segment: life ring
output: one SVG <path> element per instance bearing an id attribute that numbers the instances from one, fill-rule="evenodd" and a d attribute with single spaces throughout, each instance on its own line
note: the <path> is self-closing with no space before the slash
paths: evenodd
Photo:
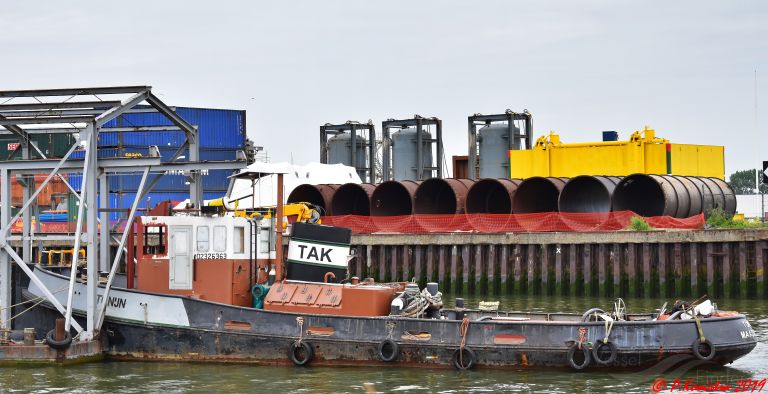
<path id="1" fill-rule="evenodd" d="M 606 312 L 605 311 L 599 308 L 592 308 L 584 312 L 584 313 L 581 317 L 581 322 L 588 322 L 591 315 L 596 314 L 603 314 Z"/>
<path id="2" fill-rule="evenodd" d="M 590 351 L 584 343 L 579 349 L 579 343 L 574 343 L 569 349 L 567 355 L 567 359 L 569 366 L 575 370 L 579 371 L 583 370 L 589 366 L 591 359 Z M 577 352 L 582 354 L 584 359 L 581 363 L 576 362 L 576 358 Z"/>
<path id="3" fill-rule="evenodd" d="M 308 364 L 312 359 L 314 355 L 313 347 L 308 342 L 304 341 L 297 341 L 292 343 L 289 349 L 288 354 L 289 358 L 295 365 L 299 366 L 303 366 Z"/>
<path id="4" fill-rule="evenodd" d="M 378 348 L 378 355 L 381 360 L 385 362 L 391 362 L 396 360 L 399 356 L 399 345 L 394 341 L 390 339 L 387 339 L 379 343 Z"/>
<path id="5" fill-rule="evenodd" d="M 614 342 L 609 341 L 605 343 L 603 339 L 598 339 L 594 344 L 592 350 L 592 356 L 597 363 L 605 365 L 613 363 L 616 359 L 618 355 L 618 351 L 617 347 Z M 608 358 L 604 359 L 600 357 L 605 354 L 605 347 L 607 347 L 610 352 Z"/>
<path id="6" fill-rule="evenodd" d="M 476 360 L 476 354 L 472 349 L 468 347 L 464 347 L 463 349 L 458 349 L 453 353 L 452 360 L 452 365 L 458 370 L 468 370 L 474 367 Z"/>
<path id="7" fill-rule="evenodd" d="M 713 359 L 715 355 L 716 351 L 714 346 L 709 339 L 706 339 L 702 342 L 701 338 L 697 338 L 692 345 L 692 350 L 694 355 L 699 359 L 705 361 L 709 361 Z M 709 352 L 702 355 L 701 348 L 705 346 L 709 348 Z"/>
<path id="8" fill-rule="evenodd" d="M 59 341 L 55 340 L 55 330 L 50 330 L 46 335 L 45 341 L 47 345 L 53 349 L 59 350 L 63 350 L 69 347 L 72 341 L 72 335 L 67 331 L 65 331 L 65 336 L 63 340 Z"/>

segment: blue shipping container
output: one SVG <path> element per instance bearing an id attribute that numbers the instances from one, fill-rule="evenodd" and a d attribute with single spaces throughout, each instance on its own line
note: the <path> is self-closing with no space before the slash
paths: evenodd
<path id="1" fill-rule="evenodd" d="M 115 192 L 124 191 L 128 192 L 137 190 L 142 176 L 138 174 L 126 174 L 124 175 L 109 175 L 109 190 Z M 219 191 L 227 189 L 229 182 L 228 177 L 234 172 L 229 170 L 211 170 L 207 175 L 203 175 L 203 190 L 208 191 Z M 163 175 L 152 191 L 186 191 L 189 187 L 186 178 L 182 175 Z M 99 148 L 99 157 L 124 157 L 131 154 L 140 154 L 144 156 L 148 155 L 148 148 L 136 148 L 127 147 L 123 148 Z M 236 150 L 200 150 L 200 159 L 206 161 L 213 161 L 234 160 L 236 156 Z M 82 175 L 74 173 L 69 175 L 69 181 L 75 189 L 79 190 L 82 184 Z M 175 148 L 159 149 L 163 161 L 169 161 L 175 152 Z M 182 155 L 188 158 L 188 151 L 184 151 Z M 151 173 L 149 179 L 154 178 Z M 85 152 L 79 152 L 82 156 Z"/>
<path id="2" fill-rule="evenodd" d="M 246 138 L 245 111 L 200 108 L 176 107 L 176 113 L 189 123 L 198 127 L 200 148 L 229 149 L 244 149 Z M 141 132 L 102 132 L 99 136 L 99 146 L 143 146 L 155 145 L 161 147 L 179 147 L 185 140 L 185 134 L 179 131 Z M 114 127 L 164 126 L 174 126 L 164 115 L 156 112 L 147 112 L 145 113 L 132 113 L 124 114 L 104 125 L 105 128 Z"/>
<path id="3" fill-rule="evenodd" d="M 189 198 L 189 193 L 179 192 L 152 192 L 147 194 L 143 200 L 139 203 L 138 208 L 137 215 L 142 215 L 146 209 L 155 207 L 158 203 L 169 200 L 177 203 Z M 109 202 L 110 208 L 130 209 L 137 193 L 110 193 Z M 204 199 L 208 200 L 218 198 L 223 196 L 224 192 L 205 192 Z M 122 217 L 127 217 L 127 213 L 113 212 L 110 215 L 110 220 L 113 221 L 120 219 Z"/>
<path id="4" fill-rule="evenodd" d="M 207 175 L 203 175 L 203 190 L 206 192 L 210 191 L 223 192 L 227 191 L 229 183 L 229 177 L 234 172 L 227 170 L 211 170 Z M 153 191 L 162 192 L 187 192 L 189 188 L 185 177 L 181 175 L 163 175 L 153 189 Z M 110 192 L 128 192 L 137 190 L 141 179 L 141 175 L 119 175 L 119 176 L 109 176 Z M 70 173 L 68 181 L 76 191 L 80 191 L 82 184 L 82 175 L 79 173 Z M 147 179 L 147 183 L 152 180 L 154 175 L 150 174 Z"/>

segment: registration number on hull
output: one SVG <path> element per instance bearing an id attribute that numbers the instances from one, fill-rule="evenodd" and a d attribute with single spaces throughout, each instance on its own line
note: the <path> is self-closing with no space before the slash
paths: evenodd
<path id="1" fill-rule="evenodd" d="M 197 260 L 203 260 L 222 259 L 226 259 L 228 254 L 224 253 L 197 253 L 195 254 L 194 255 L 194 259 Z"/>

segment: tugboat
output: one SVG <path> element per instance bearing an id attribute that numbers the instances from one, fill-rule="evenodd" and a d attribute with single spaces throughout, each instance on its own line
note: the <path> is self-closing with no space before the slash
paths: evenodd
<path id="1" fill-rule="evenodd" d="M 282 262 L 282 231 L 273 231 L 275 220 L 282 227 L 282 207 L 261 216 L 251 212 L 230 213 L 218 206 L 197 212 L 152 214 L 138 218 L 128 257 L 128 274 L 124 285 L 111 287 L 106 314 L 101 333 L 107 358 L 131 360 L 215 361 L 307 365 L 372 365 L 393 364 L 459 368 L 525 366 L 568 367 L 577 370 L 592 368 L 640 367 L 655 364 L 671 356 L 683 355 L 723 366 L 749 353 L 756 345 L 755 333 L 744 315 L 720 310 L 708 300 L 695 304 L 678 303 L 671 309 L 630 315 L 620 300 L 607 310 L 593 308 L 581 314 L 517 312 L 465 308 L 460 301 L 454 308 L 445 308 L 436 282 L 421 288 L 415 283 L 376 283 L 370 278 L 348 277 L 351 230 L 298 221 L 291 224 L 286 260 Z M 38 265 L 34 271 L 48 289 L 66 288 L 70 277 Z M 76 319 L 84 316 L 86 283 L 76 282 L 73 302 Z M 44 301 L 46 315 L 37 314 L 37 327 L 48 325 L 59 312 Z M 25 299 L 40 299 L 42 292 L 33 282 L 23 293 Z M 58 293 L 59 301 L 66 303 L 66 294 Z"/>

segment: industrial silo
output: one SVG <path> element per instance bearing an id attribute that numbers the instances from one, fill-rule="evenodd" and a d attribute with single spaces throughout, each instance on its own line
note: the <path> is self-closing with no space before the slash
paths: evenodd
<path id="1" fill-rule="evenodd" d="M 355 163 L 352 162 L 352 145 L 350 133 L 340 133 L 329 138 L 326 144 L 327 152 L 327 157 L 325 163 L 332 164 L 341 164 L 356 167 L 359 175 L 362 179 L 366 179 L 366 144 L 367 140 L 361 136 L 356 136 Z"/>
<path id="2" fill-rule="evenodd" d="M 487 115 L 475 114 L 468 117 L 468 173 L 470 179 L 487 178 L 510 178 L 511 174 L 510 163 L 510 150 L 531 149 L 533 144 L 532 137 L 532 115 L 526 110 L 521 113 L 517 113 L 507 109 L 504 113 Z"/>
<path id="3" fill-rule="evenodd" d="M 510 178 L 509 159 L 509 149 L 519 149 L 520 143 L 519 128 L 512 125 L 512 136 L 510 136 L 510 129 L 507 124 L 490 124 L 479 129 L 478 133 L 479 155 L 479 174 L 480 178 Z M 509 137 L 514 138 L 513 144 L 510 146 Z"/>
<path id="4" fill-rule="evenodd" d="M 393 133 L 391 137 L 392 147 L 393 176 L 395 181 L 412 180 L 419 180 L 417 168 L 418 158 L 417 129 L 413 127 L 408 127 Z M 431 134 L 426 131 L 422 131 L 422 140 L 421 159 L 422 167 L 426 169 L 433 167 L 433 161 L 431 143 Z M 431 171 L 424 171 L 423 179 L 431 178 Z"/>

